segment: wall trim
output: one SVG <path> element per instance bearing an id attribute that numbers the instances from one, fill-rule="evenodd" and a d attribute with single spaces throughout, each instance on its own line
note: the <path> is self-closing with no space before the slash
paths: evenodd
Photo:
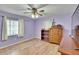
<path id="1" fill-rule="evenodd" d="M 34 37 L 26 39 L 24 39 L 19 41 L 12 44 L 11 44 L 4 46 L 0 47 L 0 49 L 6 48 L 12 46 L 16 44 L 23 43 L 21 42 L 28 41 L 34 39 Z"/>

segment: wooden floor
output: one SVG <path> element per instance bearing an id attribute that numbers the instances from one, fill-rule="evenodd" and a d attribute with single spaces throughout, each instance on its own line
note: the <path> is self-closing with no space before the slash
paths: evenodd
<path id="1" fill-rule="evenodd" d="M 0 55 L 59 55 L 61 53 L 57 52 L 58 50 L 58 45 L 52 44 L 42 41 L 38 39 L 31 39 L 33 40 L 26 41 L 12 46 L 10 46 L 6 48 L 0 49 Z"/>

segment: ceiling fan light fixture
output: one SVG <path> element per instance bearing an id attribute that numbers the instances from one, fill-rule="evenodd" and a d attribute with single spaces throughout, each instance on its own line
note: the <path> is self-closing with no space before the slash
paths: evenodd
<path id="1" fill-rule="evenodd" d="M 35 17 L 38 18 L 38 14 L 36 14 Z"/>
<path id="2" fill-rule="evenodd" d="M 35 18 L 35 15 L 34 14 L 30 15 L 33 17 L 31 18 Z"/>
<path id="3" fill-rule="evenodd" d="M 32 14 L 32 16 L 31 14 L 32 18 L 38 18 L 39 15 L 37 14 Z"/>

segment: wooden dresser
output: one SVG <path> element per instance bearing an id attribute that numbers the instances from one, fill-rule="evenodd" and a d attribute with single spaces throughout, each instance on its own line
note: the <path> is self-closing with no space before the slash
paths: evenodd
<path id="1" fill-rule="evenodd" d="M 52 26 L 49 30 L 49 42 L 57 44 L 60 44 L 60 42 L 62 38 L 63 33 L 63 29 L 61 25 L 54 25 L 56 26 Z"/>
<path id="2" fill-rule="evenodd" d="M 55 25 L 50 28 L 51 29 L 45 30 L 46 29 L 41 30 L 41 39 L 47 41 L 51 43 L 54 43 L 59 45 L 61 41 L 63 33 L 63 29 L 61 25 Z"/>

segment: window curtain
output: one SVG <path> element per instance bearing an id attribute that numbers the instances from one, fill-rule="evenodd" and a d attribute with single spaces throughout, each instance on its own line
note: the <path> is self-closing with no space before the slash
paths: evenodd
<path id="1" fill-rule="evenodd" d="M 4 16 L 2 18 L 2 40 L 7 40 L 8 39 L 7 32 L 7 18 L 8 17 Z"/>
<path id="2" fill-rule="evenodd" d="M 18 37 L 23 37 L 24 35 L 24 19 L 19 19 L 18 30 Z"/>

